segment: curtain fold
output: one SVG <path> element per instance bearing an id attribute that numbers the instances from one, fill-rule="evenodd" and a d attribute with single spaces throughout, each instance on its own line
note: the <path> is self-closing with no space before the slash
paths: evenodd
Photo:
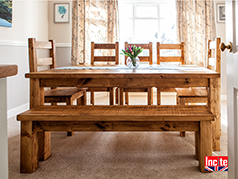
<path id="1" fill-rule="evenodd" d="M 201 66 L 205 66 L 207 58 L 207 40 L 214 40 L 216 36 L 214 2 L 210 0 L 192 0 L 194 1 L 186 0 L 176 0 L 177 20 L 177 31 L 178 41 L 181 42 L 183 41 L 185 44 L 185 64 L 192 64 Z"/>
<path id="2" fill-rule="evenodd" d="M 114 43 L 119 40 L 119 17 L 118 4 L 118 0 L 108 0 L 104 1 L 100 0 L 74 0 L 72 3 L 72 42 L 71 61 L 71 65 L 90 64 L 91 41 L 94 41 L 96 43 L 103 43 L 112 42 Z"/>

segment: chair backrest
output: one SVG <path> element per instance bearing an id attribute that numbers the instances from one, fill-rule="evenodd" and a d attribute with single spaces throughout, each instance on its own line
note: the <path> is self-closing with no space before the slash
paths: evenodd
<path id="1" fill-rule="evenodd" d="M 221 42 L 221 38 L 216 38 L 214 41 L 208 40 L 207 47 L 208 48 L 207 55 L 207 68 L 209 69 L 220 73 L 221 65 L 220 66 L 221 60 L 221 51 L 219 47 L 219 46 Z M 212 50 L 214 50 L 213 54 L 212 51 Z"/>
<path id="2" fill-rule="evenodd" d="M 184 57 L 184 42 L 182 42 L 179 44 L 160 44 L 158 41 L 157 44 L 157 63 L 159 66 L 160 62 L 179 62 L 183 65 L 185 64 Z M 160 54 L 160 50 L 179 50 L 181 51 L 181 55 L 179 56 L 161 56 Z"/>
<path id="3" fill-rule="evenodd" d="M 128 46 L 132 46 L 136 45 L 134 46 L 139 46 L 143 48 L 144 49 L 148 49 L 149 51 L 149 56 L 139 56 L 140 62 L 149 62 L 150 65 L 154 64 L 153 63 L 152 59 L 153 55 L 152 44 L 152 42 L 147 43 L 149 44 L 145 43 L 137 44 L 138 43 L 134 44 L 130 43 L 130 44 L 127 42 L 125 42 L 125 48 L 130 47 Z M 125 65 L 126 63 L 126 59 L 129 57 L 125 56 Z"/>
<path id="4" fill-rule="evenodd" d="M 115 62 L 115 64 L 119 64 L 119 42 L 113 43 L 97 43 L 91 42 L 91 65 L 94 65 L 94 62 Z M 115 51 L 115 56 L 97 56 L 93 55 L 95 54 L 94 50 L 96 49 L 103 49 L 110 50 L 114 49 Z"/>
<path id="5" fill-rule="evenodd" d="M 29 56 L 29 60 L 30 72 L 34 72 L 38 71 L 37 68 L 37 67 L 42 66 L 50 66 L 50 68 L 55 68 L 56 66 L 56 56 L 55 41 L 53 40 L 49 40 L 49 42 L 36 41 L 36 39 L 34 38 L 29 38 L 28 41 Z M 49 57 L 45 58 L 38 58 L 37 49 L 44 49 L 49 50 Z"/>

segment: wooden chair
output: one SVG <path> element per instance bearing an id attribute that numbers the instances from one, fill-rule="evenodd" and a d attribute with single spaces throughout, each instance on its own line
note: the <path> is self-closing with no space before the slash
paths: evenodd
<path id="1" fill-rule="evenodd" d="M 161 62 L 178 62 L 182 65 L 186 64 L 185 63 L 184 56 L 184 42 L 178 43 L 180 44 L 160 44 L 158 41 L 157 43 L 157 65 L 160 65 Z M 175 88 L 157 88 L 157 105 L 161 105 L 161 92 L 176 92 Z M 181 54 L 180 56 L 161 56 L 161 50 L 180 50 Z"/>
<path id="2" fill-rule="evenodd" d="M 116 66 L 117 65 L 119 64 L 119 42 L 113 43 L 97 43 L 91 42 L 91 65 L 97 65 L 94 63 L 99 62 L 114 62 Z M 116 87 L 110 88 L 107 87 L 103 88 L 99 88 L 93 87 L 95 88 L 88 88 L 88 92 L 89 90 L 91 93 L 91 104 L 93 105 L 95 104 L 94 97 L 94 92 L 109 92 L 110 94 L 110 105 L 113 105 L 114 103 L 114 92 L 116 88 L 116 103 L 118 103 L 118 90 Z M 96 49 L 103 50 L 115 50 L 115 55 L 111 56 L 95 56 L 95 50 L 98 50 Z"/>
<path id="3" fill-rule="evenodd" d="M 53 40 L 49 40 L 49 42 L 36 41 L 36 39 L 34 38 L 30 38 L 28 39 L 29 51 L 29 60 L 30 72 L 37 72 L 39 67 L 42 66 L 49 66 L 49 68 L 55 68 L 56 66 L 56 56 L 55 41 Z M 87 88 L 51 88 L 53 89 L 46 90 L 44 99 L 45 99 L 44 103 L 51 103 L 51 105 L 57 105 L 57 103 L 65 103 L 68 105 L 73 105 L 73 101 L 77 99 L 77 105 L 86 105 L 86 92 Z M 37 49 L 42 49 L 49 50 L 49 57 L 47 58 L 38 58 Z M 74 132 L 68 132 L 67 135 L 72 137 L 73 133 Z"/>
<path id="4" fill-rule="evenodd" d="M 208 89 L 202 88 L 176 88 L 177 96 L 177 104 L 182 105 L 187 105 L 190 103 L 206 103 L 207 105 L 208 99 Z M 208 50 L 207 55 L 207 62 L 206 67 L 209 69 L 217 72 L 220 73 L 220 66 L 221 56 L 221 52 L 219 48 L 220 42 L 221 44 L 221 40 L 220 38 L 216 38 L 214 41 L 208 40 L 207 46 Z M 180 131 L 180 136 L 183 137 L 185 136 L 185 132 L 183 130 L 181 133 Z M 212 50 L 214 50 L 213 54 L 212 51 Z M 215 55 L 214 56 L 214 57 L 211 56 Z"/>
<path id="5" fill-rule="evenodd" d="M 148 105 L 152 105 L 153 103 L 153 92 L 152 87 L 147 87 L 149 88 L 120 88 L 121 105 L 123 105 L 124 101 L 123 97 L 124 98 L 123 94 L 125 91 L 125 104 L 129 105 L 129 92 L 147 92 L 148 94 Z M 150 66 L 151 65 L 153 64 L 152 57 L 153 57 L 152 42 L 150 42 L 147 44 L 144 43 L 140 44 L 134 44 L 126 42 L 125 43 L 125 48 L 129 46 L 134 46 L 134 45 L 142 47 L 144 49 L 148 49 L 149 51 L 149 56 L 139 56 L 140 62 L 149 62 Z M 125 65 L 126 63 L 126 59 L 129 57 L 125 56 Z"/>

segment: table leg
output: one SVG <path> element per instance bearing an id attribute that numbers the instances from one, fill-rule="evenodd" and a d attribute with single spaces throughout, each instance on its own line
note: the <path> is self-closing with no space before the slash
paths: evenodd
<path id="1" fill-rule="evenodd" d="M 200 171 L 202 172 L 206 172 L 205 169 L 205 156 L 212 156 L 212 139 L 211 126 L 211 122 L 209 121 L 200 121 L 200 127 L 199 148 L 199 163 Z"/>
<path id="2" fill-rule="evenodd" d="M 215 121 L 212 122 L 212 126 L 213 142 L 213 151 L 220 151 L 220 145 L 221 127 L 221 112 L 220 95 L 220 79 L 210 79 L 210 83 L 209 96 L 208 104 L 211 110 L 211 111 L 215 116 Z"/>

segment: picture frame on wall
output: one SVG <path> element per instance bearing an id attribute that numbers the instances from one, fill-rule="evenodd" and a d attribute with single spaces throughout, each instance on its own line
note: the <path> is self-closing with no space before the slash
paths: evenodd
<path id="1" fill-rule="evenodd" d="M 55 3 L 54 6 L 54 22 L 57 23 L 69 23 L 69 3 Z"/>
<path id="2" fill-rule="evenodd" d="M 224 23 L 225 21 L 225 4 L 217 4 L 217 22 L 220 23 Z"/>

